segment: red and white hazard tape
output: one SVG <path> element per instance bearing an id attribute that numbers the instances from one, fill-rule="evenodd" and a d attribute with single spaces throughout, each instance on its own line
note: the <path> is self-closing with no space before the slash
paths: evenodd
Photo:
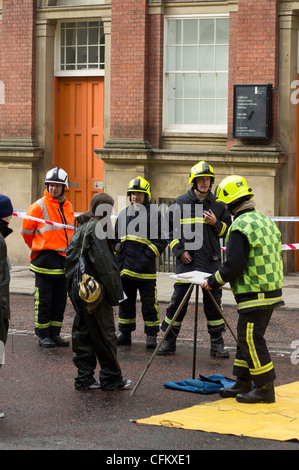
<path id="1" fill-rule="evenodd" d="M 282 250 L 298 250 L 299 248 L 299 244 L 283 244 L 282 246 Z"/>
<path id="2" fill-rule="evenodd" d="M 70 230 L 74 230 L 74 226 L 73 225 L 61 224 L 57 222 L 48 221 L 46 220 L 34 217 L 28 215 L 24 212 L 18 211 L 14 211 L 12 215 L 22 218 L 23 218 L 43 223 L 61 228 L 65 228 Z"/>
<path id="3" fill-rule="evenodd" d="M 293 250 L 299 250 L 299 242 L 298 244 L 294 243 L 296 244 L 282 244 L 282 251 Z M 225 247 L 221 247 L 221 249 L 225 251 L 226 249 Z"/>
<path id="4" fill-rule="evenodd" d="M 12 215 L 23 218 L 43 223 L 47 224 L 61 228 L 65 228 L 70 230 L 74 230 L 74 226 L 72 225 L 61 224 L 57 222 L 48 221 L 43 219 L 38 218 L 27 215 L 25 211 L 24 212 L 20 211 L 14 211 Z M 284 244 L 282 245 L 282 249 L 283 251 L 294 250 L 299 250 L 299 243 L 296 243 L 292 244 Z M 272 219 L 278 220 L 285 219 L 282 221 L 299 221 L 299 217 L 269 217 Z M 222 250 L 225 250 L 225 247 L 222 247 Z"/>

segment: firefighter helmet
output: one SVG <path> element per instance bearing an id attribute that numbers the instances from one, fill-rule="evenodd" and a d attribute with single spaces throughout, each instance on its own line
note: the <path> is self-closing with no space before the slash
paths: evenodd
<path id="1" fill-rule="evenodd" d="M 62 184 L 68 188 L 69 186 L 68 174 L 62 169 L 59 167 L 55 167 L 47 172 L 45 179 L 45 184 L 52 183 Z"/>
<path id="2" fill-rule="evenodd" d="M 189 184 L 193 183 L 195 179 L 196 178 L 202 176 L 209 176 L 211 179 L 211 185 L 213 185 L 215 181 L 215 176 L 214 171 L 211 165 L 204 161 L 201 161 L 191 168 L 189 179 Z"/>
<path id="3" fill-rule="evenodd" d="M 248 185 L 246 181 L 243 177 L 236 175 L 225 177 L 222 181 L 216 188 L 215 195 L 216 193 L 216 199 L 222 201 L 227 204 L 230 204 L 239 199 L 243 197 L 248 197 L 250 200 L 254 195 Z"/>
<path id="4" fill-rule="evenodd" d="M 131 192 L 142 192 L 148 195 L 149 200 L 151 197 L 150 186 L 149 182 L 144 179 L 143 177 L 139 176 L 129 182 L 127 190 L 127 194 L 129 197 Z"/>

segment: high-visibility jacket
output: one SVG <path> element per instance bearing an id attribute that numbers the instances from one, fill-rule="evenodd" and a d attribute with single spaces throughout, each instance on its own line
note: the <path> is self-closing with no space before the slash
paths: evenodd
<path id="1" fill-rule="evenodd" d="M 50 250 L 64 257 L 66 256 L 66 249 L 73 234 L 73 230 L 28 219 L 24 219 L 21 234 L 31 251 L 30 256 L 30 261 L 33 261 L 41 252 Z M 74 225 L 74 212 L 71 203 L 65 198 L 64 202 L 60 203 L 49 194 L 46 189 L 43 197 L 32 204 L 27 211 L 27 215 L 37 218 L 59 223 L 59 224 L 70 225 Z"/>
<path id="2" fill-rule="evenodd" d="M 226 260 L 216 273 L 210 277 L 208 282 L 211 287 L 217 288 L 229 281 L 238 306 L 238 312 L 245 312 L 283 305 L 282 296 L 283 274 L 283 267 L 281 255 L 281 234 L 274 222 L 256 210 L 244 210 L 237 214 L 228 234 L 226 256 Z"/>
<path id="3" fill-rule="evenodd" d="M 235 295 L 251 292 L 267 292 L 282 288 L 283 282 L 283 266 L 281 252 L 281 234 L 275 223 L 258 211 L 255 210 L 241 214 L 235 221 L 228 231 L 227 239 L 232 231 L 238 230 L 248 239 L 250 248 L 248 258 L 248 262 L 243 272 L 234 280 L 231 283 L 232 290 Z"/>

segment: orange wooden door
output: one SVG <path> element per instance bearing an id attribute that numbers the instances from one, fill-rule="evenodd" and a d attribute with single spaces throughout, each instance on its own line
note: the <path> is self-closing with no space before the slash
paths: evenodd
<path id="1" fill-rule="evenodd" d="M 91 197 L 96 193 L 102 191 L 103 185 L 103 163 L 101 159 L 97 158 L 94 149 L 103 147 L 104 88 L 104 78 L 87 77 L 85 78 L 64 78 L 56 79 L 55 108 L 55 131 L 54 154 L 54 165 L 63 168 L 69 175 L 70 186 L 66 193 L 67 197 L 73 205 L 75 212 L 83 212 L 88 209 Z"/>

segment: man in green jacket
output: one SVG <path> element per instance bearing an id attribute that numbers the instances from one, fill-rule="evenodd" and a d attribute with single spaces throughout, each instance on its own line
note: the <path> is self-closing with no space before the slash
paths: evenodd
<path id="1" fill-rule="evenodd" d="M 203 283 L 202 287 L 206 289 L 213 289 L 218 288 L 229 282 L 237 303 L 239 316 L 237 329 L 238 341 L 233 371 L 237 379 L 235 385 L 231 388 L 225 388 L 220 391 L 221 397 L 236 397 L 237 401 L 244 403 L 272 403 L 276 400 L 273 383 L 276 377 L 273 364 L 264 338 L 265 332 L 272 315 L 274 308 L 285 304 L 282 300 L 283 268 L 281 253 L 281 234 L 274 222 L 256 210 L 252 191 L 243 177 L 234 175 L 226 178 L 216 187 L 216 197 L 227 205 L 228 210 L 235 217 L 227 235 L 226 259 L 219 269 Z M 254 382 L 255 388 L 251 387 Z"/>

